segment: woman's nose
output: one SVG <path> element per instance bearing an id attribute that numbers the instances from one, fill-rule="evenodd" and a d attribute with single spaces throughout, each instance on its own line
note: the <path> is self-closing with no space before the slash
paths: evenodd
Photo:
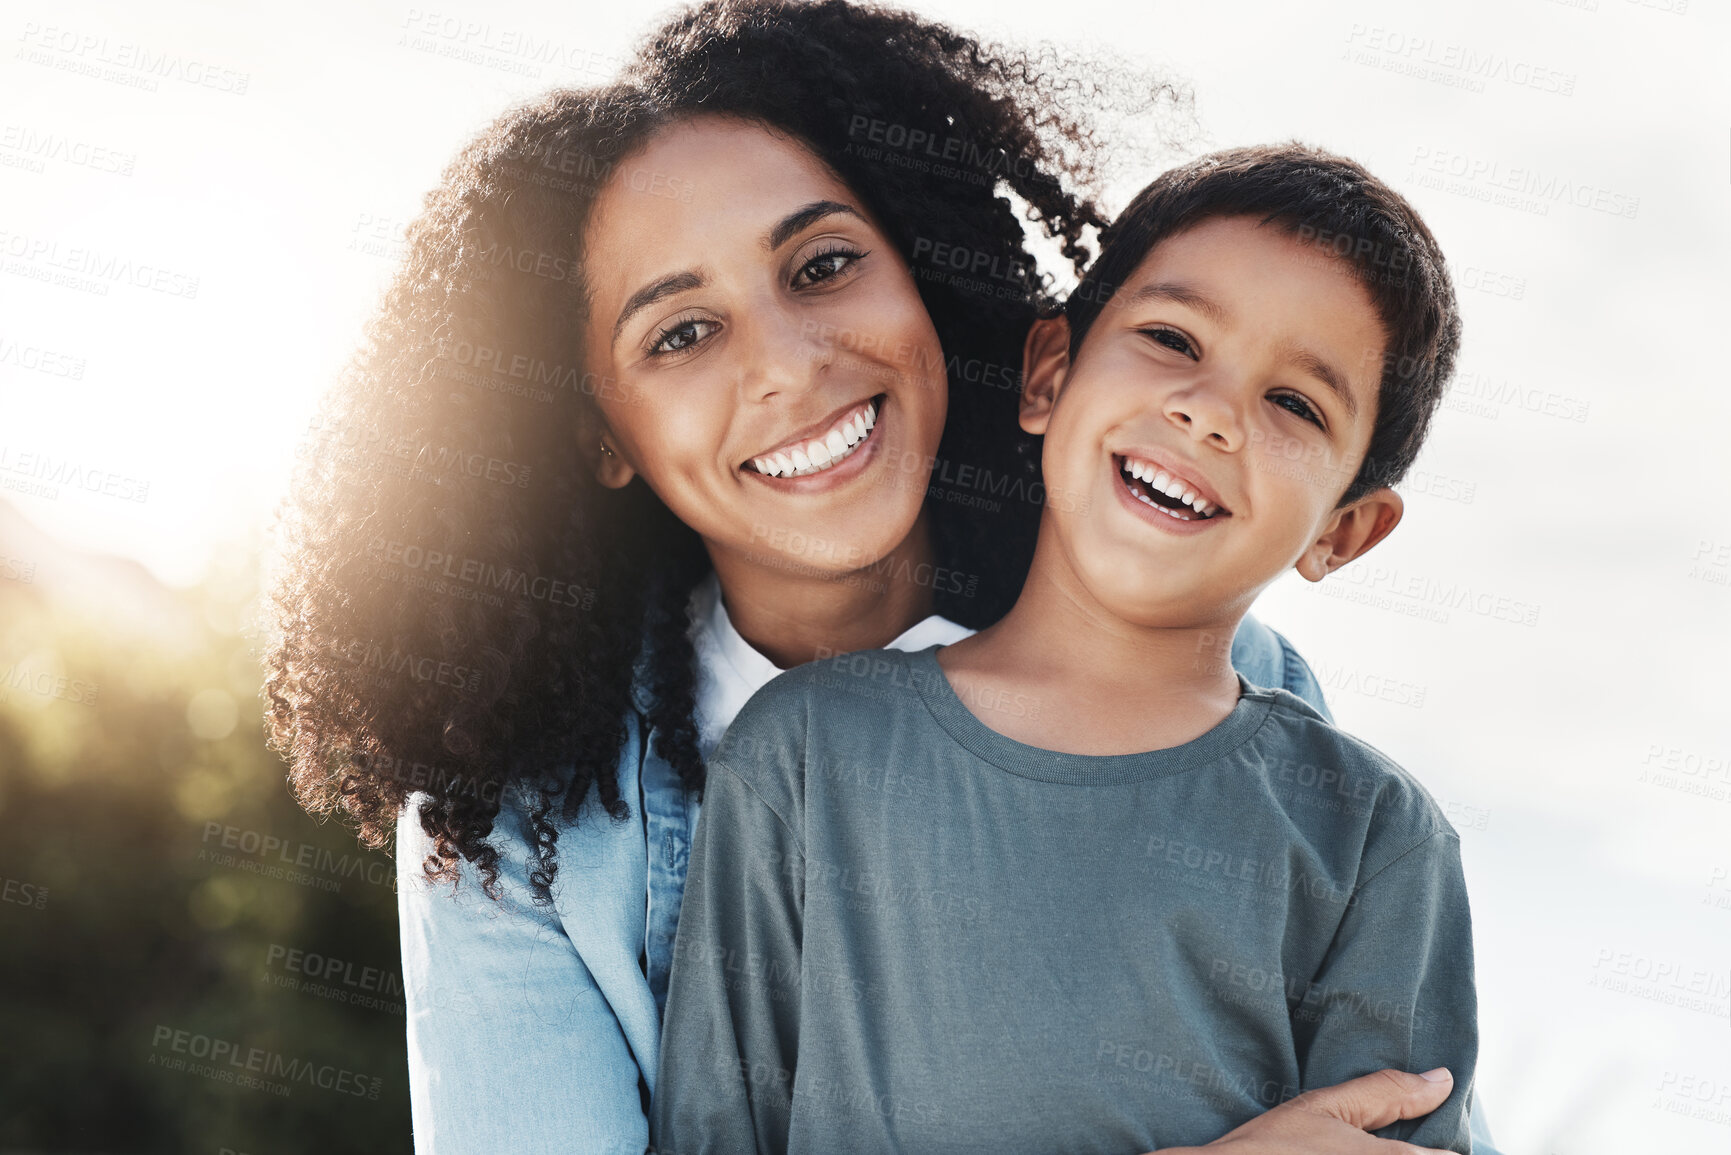
<path id="1" fill-rule="evenodd" d="M 822 340 L 819 326 L 789 310 L 764 307 L 745 323 L 746 356 L 742 368 L 745 388 L 752 399 L 763 399 L 782 393 L 798 394 L 815 386 L 831 363 L 833 350 Z"/>

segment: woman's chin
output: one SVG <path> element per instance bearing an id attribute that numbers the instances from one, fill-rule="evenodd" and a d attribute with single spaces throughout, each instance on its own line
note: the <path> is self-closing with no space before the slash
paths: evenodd
<path id="1" fill-rule="evenodd" d="M 873 572 L 899 551 L 917 522 L 920 510 L 916 504 L 906 509 L 888 509 L 879 497 L 875 506 L 855 512 L 836 510 L 809 517 L 817 511 L 800 511 L 800 516 L 755 518 L 750 526 L 748 539 L 740 553 L 745 561 L 783 575 L 830 581 L 850 580 L 881 588 L 884 580 Z"/>

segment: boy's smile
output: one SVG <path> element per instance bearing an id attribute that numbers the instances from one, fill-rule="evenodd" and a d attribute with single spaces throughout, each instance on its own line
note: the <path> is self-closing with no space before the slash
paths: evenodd
<path id="1" fill-rule="evenodd" d="M 1201 470 L 1174 460 L 1177 454 L 1134 448 L 1112 456 L 1118 466 L 1124 493 L 1155 513 L 1147 515 L 1158 525 L 1167 528 L 1222 519 L 1231 515 L 1214 488 L 1200 478 Z"/>
<path id="2" fill-rule="evenodd" d="M 1036 569 L 1061 557 L 1088 597 L 1125 621 L 1146 625 L 1198 624 L 1243 612 L 1260 590 L 1291 566 L 1315 580 L 1345 561 L 1338 532 L 1362 505 L 1397 500 L 1386 489 L 1342 509 L 1336 506 L 1357 473 L 1374 428 L 1386 339 L 1376 308 L 1349 265 L 1273 226 L 1245 217 L 1212 218 L 1160 242 L 1113 295 L 1070 363 L 1065 328 L 1030 338 L 1030 386 L 1024 402 L 1023 427 L 1045 435 L 1043 462 L 1048 490 L 1069 499 L 1047 508 Z"/>

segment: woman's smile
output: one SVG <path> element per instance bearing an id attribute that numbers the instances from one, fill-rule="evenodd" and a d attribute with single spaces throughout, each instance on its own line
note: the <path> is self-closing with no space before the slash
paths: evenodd
<path id="1" fill-rule="evenodd" d="M 801 432 L 776 449 L 755 457 L 743 464 L 742 469 L 769 478 L 785 481 L 838 471 L 843 463 L 859 457 L 861 464 L 867 455 L 860 452 L 876 444 L 873 434 L 885 397 L 883 393 L 846 407 L 841 413 L 820 423 L 815 432 Z"/>

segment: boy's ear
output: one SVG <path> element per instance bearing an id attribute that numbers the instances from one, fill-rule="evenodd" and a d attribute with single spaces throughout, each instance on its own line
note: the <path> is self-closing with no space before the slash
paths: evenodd
<path id="1" fill-rule="evenodd" d="M 1310 582 L 1319 582 L 1329 573 L 1344 566 L 1367 552 L 1382 540 L 1399 524 L 1404 512 L 1404 501 L 1393 489 L 1383 487 L 1334 512 L 1323 532 L 1300 557 L 1294 568 Z"/>
<path id="2" fill-rule="evenodd" d="M 1055 317 L 1038 319 L 1033 323 L 1025 339 L 1023 365 L 1023 386 L 1020 402 L 1019 421 L 1022 429 L 1030 434 L 1043 435 L 1049 423 L 1050 417 L 1069 370 L 1069 328 L 1066 316 L 1060 314 Z"/>

